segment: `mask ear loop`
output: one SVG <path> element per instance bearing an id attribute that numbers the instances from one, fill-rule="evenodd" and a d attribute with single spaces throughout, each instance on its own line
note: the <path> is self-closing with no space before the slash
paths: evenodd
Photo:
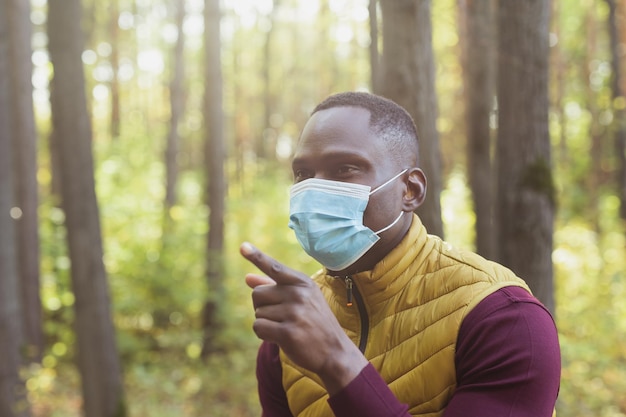
<path id="1" fill-rule="evenodd" d="M 383 188 L 390 183 L 408 171 L 408 168 L 405 169 L 390 179 L 375 189 L 370 192 L 369 195 L 371 195 L 379 190 Z"/>
<path id="2" fill-rule="evenodd" d="M 405 168 L 405 169 L 378 187 L 374 190 L 370 192 L 370 195 L 384 187 L 408 171 L 408 168 Z M 397 223 L 399 222 L 402 217 L 404 213 L 405 212 L 401 212 L 400 214 L 392 223 L 376 232 L 373 232 L 377 235 L 378 235 L 391 228 Z"/>
<path id="3" fill-rule="evenodd" d="M 404 211 L 400 213 L 400 214 L 392 223 L 380 230 L 376 232 L 373 232 L 377 235 L 378 235 L 389 229 L 395 225 L 401 219 L 405 212 Z"/>

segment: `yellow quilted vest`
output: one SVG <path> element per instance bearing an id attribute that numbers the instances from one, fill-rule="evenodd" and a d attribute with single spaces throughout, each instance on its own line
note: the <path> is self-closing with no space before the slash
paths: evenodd
<path id="1" fill-rule="evenodd" d="M 456 387 L 454 356 L 458 331 L 465 316 L 484 298 L 499 289 L 508 286 L 520 286 L 531 292 L 525 283 L 509 270 L 472 253 L 457 251 L 438 238 L 427 234 L 418 217 L 414 216 L 412 226 L 402 242 L 371 270 L 352 276 L 354 304 L 347 307 L 347 290 L 346 277 L 334 277 L 326 275 L 321 271 L 313 277 L 318 284 L 344 330 L 378 371 L 400 401 L 408 405 L 411 415 L 434 417 L 442 414 Z M 281 359 L 283 370 L 283 384 L 291 411 L 297 417 L 330 417 L 334 415 L 327 403 L 328 394 L 316 375 L 293 364 L 281 350 Z"/>

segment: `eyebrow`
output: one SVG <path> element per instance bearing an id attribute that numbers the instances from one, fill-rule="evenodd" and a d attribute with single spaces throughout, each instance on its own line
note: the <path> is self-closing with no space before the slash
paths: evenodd
<path id="1" fill-rule="evenodd" d="M 334 151 L 330 151 L 322 154 L 320 158 L 324 160 L 324 162 L 332 162 L 345 160 L 353 162 L 358 162 L 369 165 L 372 165 L 372 161 L 359 152 L 349 151 Z M 292 167 L 295 166 L 306 165 L 308 158 L 297 157 L 292 160 Z"/>

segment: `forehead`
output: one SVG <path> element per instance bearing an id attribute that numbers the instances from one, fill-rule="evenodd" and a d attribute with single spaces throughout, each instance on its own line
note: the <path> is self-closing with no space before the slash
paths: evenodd
<path id="1" fill-rule="evenodd" d="M 300 160 L 322 159 L 339 155 L 353 155 L 365 158 L 374 163 L 382 163 L 389 157 L 383 142 L 370 126 L 370 112 L 366 109 L 358 107 L 336 107 L 319 111 L 313 114 L 304 127 L 294 155 L 294 162 Z"/>

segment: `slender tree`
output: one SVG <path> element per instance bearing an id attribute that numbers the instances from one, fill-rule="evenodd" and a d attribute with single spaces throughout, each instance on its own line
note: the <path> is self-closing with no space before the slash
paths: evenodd
<path id="1" fill-rule="evenodd" d="M 494 186 L 491 155 L 492 141 L 490 119 L 495 97 L 495 43 L 494 39 L 495 25 L 494 3 L 490 0 L 475 1 L 469 0 L 459 0 L 458 4 L 460 9 L 462 57 L 465 99 L 465 122 L 467 133 L 467 169 L 476 219 L 475 230 L 476 252 L 488 258 L 493 258 L 493 201 L 492 197 Z"/>
<path id="2" fill-rule="evenodd" d="M 615 0 L 606 0 L 609 10 L 607 22 L 610 43 L 612 76 L 611 77 L 611 90 L 613 117 L 612 133 L 617 159 L 617 177 L 618 195 L 620 199 L 620 215 L 621 219 L 626 220 L 626 94 L 623 93 L 621 86 L 622 81 L 620 48 L 624 47 L 620 45 L 619 26 L 617 22 L 618 17 L 617 4 Z"/>
<path id="3" fill-rule="evenodd" d="M 564 97 L 565 99 L 566 71 L 567 67 L 562 46 L 563 42 L 561 38 L 562 34 L 562 26 L 560 10 L 563 6 L 562 2 L 552 2 L 553 31 L 558 43 L 551 49 L 550 65 L 553 77 L 550 81 L 553 87 L 551 94 L 553 98 L 552 106 L 558 121 L 559 129 L 557 154 L 554 158 L 557 164 L 563 164 L 567 162 L 568 154 L 566 133 L 568 121 L 565 114 Z"/>
<path id="4" fill-rule="evenodd" d="M 169 131 L 166 140 L 165 162 L 166 172 L 166 189 L 165 204 L 166 210 L 173 206 L 176 201 L 176 186 L 178 179 L 178 173 L 179 169 L 177 160 L 180 146 L 179 126 L 184 108 L 184 100 L 185 96 L 184 85 L 184 81 L 185 65 L 184 60 L 185 38 L 183 27 L 186 12 L 184 0 L 175 0 L 172 2 L 175 10 L 177 33 L 177 38 L 174 49 L 172 68 L 173 68 L 173 73 L 170 84 L 170 122 Z"/>
<path id="5" fill-rule="evenodd" d="M 38 218 L 37 140 L 32 94 L 32 79 L 30 3 L 26 1 L 8 1 L 8 25 L 11 35 L 9 63 L 12 81 L 10 85 L 13 115 L 10 119 L 14 144 L 14 165 L 16 196 L 16 206 L 19 211 L 16 227 L 18 274 L 20 285 L 25 349 L 28 359 L 39 360 L 43 349 L 42 324 L 42 313 L 39 289 L 40 275 L 40 260 Z"/>
<path id="6" fill-rule="evenodd" d="M 25 388 L 19 373 L 22 362 L 20 350 L 23 340 L 21 308 L 20 304 L 17 256 L 15 241 L 15 206 L 12 156 L 13 152 L 12 129 L 13 107 L 11 89 L 12 79 L 9 65 L 10 61 L 9 9 L 7 0 L 0 0 L 0 231 L 0 359 L 0 415 L 8 417 L 28 416 L 28 409 L 25 397 Z"/>
<path id="7" fill-rule="evenodd" d="M 246 154 L 250 154 L 250 148 L 257 143 L 253 143 L 249 118 L 246 93 L 248 90 L 241 81 L 244 70 L 241 60 L 242 53 L 245 48 L 239 29 L 240 21 L 236 18 L 232 18 L 232 24 L 235 32 L 231 40 L 230 81 L 229 87 L 232 91 L 234 104 L 232 122 L 233 124 L 232 129 L 234 137 L 234 143 L 235 175 L 234 181 L 241 183 L 242 178 L 244 178 L 248 164 L 246 164 Z"/>
<path id="8" fill-rule="evenodd" d="M 498 107 L 497 175 L 498 181 L 497 213 L 499 260 L 527 281 L 534 293 L 550 310 L 554 312 L 552 250 L 553 246 L 553 223 L 555 207 L 548 122 L 548 81 L 550 0 L 527 0 L 523 1 L 501 1 L 498 10 L 498 81 L 497 85 Z"/>
<path id="9" fill-rule="evenodd" d="M 420 163 L 426 174 L 428 182 L 426 200 L 417 212 L 429 232 L 443 237 L 443 225 L 441 215 L 440 196 L 443 182 L 442 178 L 441 159 L 437 126 L 438 110 L 437 98 L 435 90 L 435 72 L 432 42 L 431 11 L 431 0 L 380 0 L 383 23 L 383 70 L 380 93 L 406 108 L 416 122 L 420 143 Z"/>
<path id="10" fill-rule="evenodd" d="M 120 134 L 121 117 L 120 100 L 120 86 L 118 74 L 119 70 L 119 50 L 120 46 L 119 35 L 119 0 L 111 0 L 108 7 L 109 11 L 109 29 L 111 48 L 110 63 L 112 72 L 111 73 L 112 77 L 110 82 L 111 100 L 110 126 L 112 139 L 117 139 Z"/>
<path id="11" fill-rule="evenodd" d="M 319 11 L 315 21 L 319 29 L 316 34 L 316 48 L 318 52 L 316 55 L 316 59 L 313 65 L 316 66 L 316 70 L 313 74 L 317 82 L 315 94 L 317 94 L 316 101 L 320 101 L 332 92 L 333 85 L 340 76 L 340 71 L 338 65 L 338 61 L 335 53 L 336 49 L 336 44 L 335 39 L 331 36 L 334 22 L 334 17 L 330 5 L 332 0 L 320 0 L 319 5 Z"/>
<path id="12" fill-rule="evenodd" d="M 587 190 L 588 194 L 587 202 L 589 215 L 596 231 L 600 233 L 600 219 L 598 215 L 600 208 L 600 196 L 606 182 L 606 175 L 603 166 L 603 161 L 609 140 L 607 129 L 600 121 L 601 110 L 598 98 L 599 93 L 590 83 L 594 66 L 593 62 L 598 59 L 599 46 L 598 31 L 599 24 L 596 7 L 589 7 L 585 13 L 585 47 L 582 56 L 584 64 L 580 65 L 583 89 L 583 101 L 590 120 L 588 130 L 590 157 L 590 172 L 588 176 Z M 565 145 L 565 140 L 560 148 L 560 164 L 566 164 L 573 160 L 573 155 Z M 560 128 L 563 132 L 567 126 L 561 123 Z M 552 72 L 558 73 L 558 69 Z"/>
<path id="13" fill-rule="evenodd" d="M 369 0 L 368 5 L 369 18 L 370 36 L 369 57 L 370 55 L 370 66 L 371 70 L 370 77 L 371 88 L 374 93 L 378 94 L 380 89 L 380 57 L 378 45 L 379 40 L 378 27 L 378 4 L 377 0 Z"/>
<path id="14" fill-rule="evenodd" d="M 224 240 L 224 226 L 226 183 L 224 167 L 224 161 L 226 157 L 223 129 L 223 103 L 220 30 L 221 13 L 219 0 L 205 0 L 204 18 L 205 22 L 205 107 L 204 111 L 205 119 L 205 157 L 207 190 L 206 194 L 209 206 L 209 227 L 207 247 L 207 283 L 210 297 L 205 305 L 203 322 L 205 334 L 205 339 L 202 353 L 204 357 L 217 349 L 216 336 L 222 327 L 221 304 L 224 294 L 224 273 L 223 262 Z"/>
<path id="15" fill-rule="evenodd" d="M 75 322 L 78 350 L 78 366 L 80 371 L 83 391 L 83 404 L 86 417 L 111 417 L 124 415 L 124 408 L 121 370 L 116 348 L 114 329 L 111 316 L 107 277 L 103 262 L 103 253 L 98 208 L 93 174 L 94 168 L 92 153 L 92 134 L 85 93 L 85 79 L 81 60 L 83 36 L 80 26 L 81 18 L 81 5 L 79 0 L 50 0 L 48 4 L 48 22 L 49 54 L 54 70 L 51 92 L 51 104 L 54 133 L 52 137 L 58 150 L 62 207 L 64 211 L 71 268 L 72 287 L 75 297 Z"/>
<path id="16" fill-rule="evenodd" d="M 276 134 L 272 129 L 272 116 L 276 110 L 275 90 L 273 87 L 273 54 L 272 54 L 276 30 L 276 21 L 275 17 L 280 6 L 280 0 L 272 0 L 272 8 L 267 17 L 268 21 L 268 26 L 263 44 L 262 75 L 264 87 L 263 94 L 263 107 L 264 115 L 263 119 L 264 123 L 263 130 L 265 132 L 257 143 L 257 157 L 263 159 L 274 159 L 276 154 L 275 150 L 276 142 Z"/>

